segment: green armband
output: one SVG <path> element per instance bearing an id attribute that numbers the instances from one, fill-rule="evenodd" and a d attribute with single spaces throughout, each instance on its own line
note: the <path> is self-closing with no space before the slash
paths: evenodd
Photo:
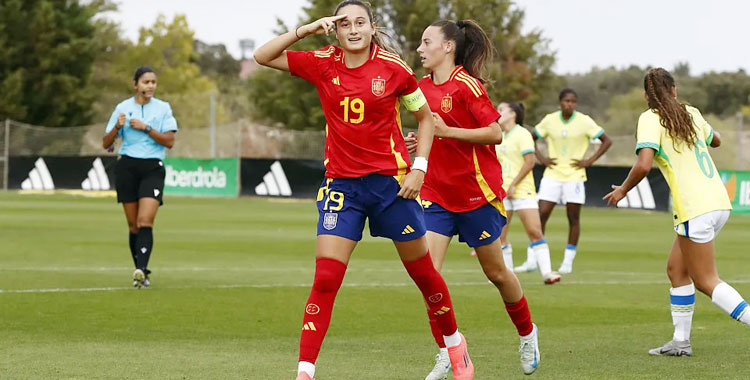
<path id="1" fill-rule="evenodd" d="M 426 99 L 422 93 L 421 89 L 417 88 L 417 90 L 412 93 L 407 95 L 401 96 L 401 99 L 408 110 L 414 112 L 418 111 L 421 107 L 427 103 Z"/>

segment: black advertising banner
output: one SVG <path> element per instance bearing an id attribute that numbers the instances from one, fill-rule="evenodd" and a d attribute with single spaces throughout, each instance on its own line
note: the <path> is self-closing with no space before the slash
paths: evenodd
<path id="1" fill-rule="evenodd" d="M 325 168 L 320 160 L 275 159 L 242 159 L 240 171 L 241 175 L 241 195 L 290 197 L 301 198 L 316 198 L 318 190 L 325 174 Z"/>
<path id="2" fill-rule="evenodd" d="M 59 156 L 29 157 L 21 157 L 11 156 L 9 160 L 8 189 L 39 190 L 68 189 L 97 190 L 109 190 L 114 189 L 114 169 L 117 158 L 112 156 L 98 157 L 65 157 Z"/>

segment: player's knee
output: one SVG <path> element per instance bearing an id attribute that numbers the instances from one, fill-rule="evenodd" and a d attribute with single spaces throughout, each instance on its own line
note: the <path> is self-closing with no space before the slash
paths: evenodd
<path id="1" fill-rule="evenodd" d="M 570 225 L 579 225 L 580 223 L 580 216 L 579 214 L 570 212 L 570 213 L 567 214 L 568 221 Z"/>
<path id="2" fill-rule="evenodd" d="M 507 268 L 498 266 L 497 267 L 487 268 L 483 268 L 485 274 L 488 280 L 497 286 L 501 286 L 507 281 L 509 277 L 512 273 Z"/>

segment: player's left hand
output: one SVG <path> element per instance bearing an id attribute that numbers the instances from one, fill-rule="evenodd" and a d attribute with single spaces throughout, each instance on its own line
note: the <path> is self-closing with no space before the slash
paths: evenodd
<path id="1" fill-rule="evenodd" d="M 403 198 L 408 199 L 416 199 L 419 194 L 422 185 L 424 180 L 425 173 L 420 170 L 411 170 L 405 177 L 402 183 L 400 191 L 397 195 Z"/>
<path id="2" fill-rule="evenodd" d="M 404 138 L 409 155 L 410 154 L 415 154 L 418 146 L 418 140 L 417 135 L 413 132 L 409 132 L 407 136 Z"/>
<path id="3" fill-rule="evenodd" d="M 572 166 L 578 168 L 587 168 L 591 166 L 594 163 L 589 160 L 581 159 L 582 160 L 574 159 L 573 158 L 571 165 Z"/>
<path id="4" fill-rule="evenodd" d="M 435 137 L 443 138 L 447 137 L 450 129 L 439 114 L 433 112 L 432 114 L 434 119 L 434 124 L 435 128 L 434 133 Z"/>
<path id="5" fill-rule="evenodd" d="M 607 205 L 610 206 L 614 205 L 616 208 L 618 202 L 623 199 L 626 195 L 622 188 L 622 186 L 612 185 L 613 191 L 607 194 L 603 197 L 603 200 L 607 201 Z"/>
<path id="6" fill-rule="evenodd" d="M 135 129 L 137 130 L 141 130 L 142 131 L 146 129 L 146 124 L 142 121 L 138 119 L 133 118 L 131 119 L 130 120 L 130 126 Z"/>

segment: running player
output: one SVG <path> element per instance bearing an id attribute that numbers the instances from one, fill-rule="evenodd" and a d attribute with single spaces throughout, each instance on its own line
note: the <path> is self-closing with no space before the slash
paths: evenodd
<path id="1" fill-rule="evenodd" d="M 560 275 L 551 271 L 550 255 L 549 248 L 543 236 L 536 198 L 536 191 L 532 171 L 534 164 L 534 141 L 529 131 L 522 126 L 526 112 L 521 104 L 511 103 L 500 103 L 498 110 L 501 114 L 500 126 L 503 130 L 503 138 L 502 143 L 496 146 L 496 151 L 502 165 L 503 185 L 507 197 L 503 200 L 506 211 L 508 223 L 504 226 L 500 238 L 505 265 L 509 268 L 513 268 L 512 247 L 507 238 L 508 229 L 514 212 L 518 214 L 523 224 L 530 242 L 526 261 L 520 269 L 527 270 L 526 266 L 532 265 L 536 267 L 538 263 L 543 280 L 547 284 L 553 284 L 561 280 Z"/>
<path id="2" fill-rule="evenodd" d="M 115 185 L 118 203 L 122 203 L 129 230 L 129 245 L 135 268 L 133 275 L 133 285 L 137 288 L 148 287 L 150 283 L 148 265 L 153 245 L 153 225 L 158 208 L 162 204 L 165 176 L 165 169 L 163 163 L 166 148 L 170 148 L 174 145 L 176 132 L 178 127 L 169 104 L 153 96 L 157 86 L 157 77 L 151 68 L 144 66 L 137 69 L 134 74 L 133 85 L 135 96 L 127 99 L 117 105 L 110 118 L 106 128 L 106 134 L 103 138 L 103 147 L 108 150 L 118 137 L 123 139 L 115 169 Z"/>
<path id="3" fill-rule="evenodd" d="M 339 2 L 332 17 L 325 17 L 277 37 L 255 51 L 255 59 L 260 64 L 289 72 L 314 84 L 317 88 L 327 123 L 325 158 L 326 176 L 318 194 L 317 204 L 319 213 L 315 277 L 304 312 L 297 380 L 313 379 L 316 359 L 330 322 L 335 297 L 340 287 L 353 250 L 362 236 L 365 220 L 369 218 L 370 234 L 389 238 L 393 241 L 407 271 L 419 288 L 446 342 L 455 379 L 472 379 L 474 370 L 466 348 L 466 341 L 457 329 L 452 302 L 445 282 L 433 265 L 425 235 L 424 214 L 417 199 L 427 168 L 427 161 L 434 131 L 434 121 L 412 70 L 395 54 L 387 50 L 380 39 L 369 4 L 356 0 Z M 419 120 L 419 131 L 425 138 L 409 172 L 409 156 L 401 131 L 399 109 L 400 100 Z M 319 50 L 303 52 L 285 50 L 298 40 L 312 34 L 327 34 L 333 30 L 340 46 L 331 45 Z"/>
<path id="4" fill-rule="evenodd" d="M 558 270 L 560 274 L 571 273 L 580 234 L 580 216 L 581 208 L 585 201 L 586 168 L 590 166 L 610 148 L 611 141 L 600 126 L 589 116 L 576 111 L 577 103 L 577 94 L 571 89 L 564 89 L 559 93 L 560 111 L 546 115 L 534 130 L 534 139 L 546 139 L 549 157 L 543 156 L 537 148 L 536 154 L 538 161 L 547 167 L 541 180 L 538 197 L 543 234 L 550 215 L 556 204 L 561 202 L 566 205 L 569 228 L 568 242 L 564 254 L 564 259 Z M 592 157 L 584 159 L 590 140 L 599 138 L 602 143 Z"/>
<path id="5" fill-rule="evenodd" d="M 714 241 L 729 217 L 731 206 L 727 193 L 706 147 L 717 147 L 721 144 L 720 136 L 705 120 L 698 109 L 683 104 L 677 100 L 677 91 L 674 80 L 669 72 L 661 68 L 650 69 L 644 80 L 645 95 L 649 109 L 641 114 L 637 125 L 636 148 L 637 160 L 625 181 L 619 186 L 612 185 L 613 191 L 603 198 L 611 205 L 615 205 L 648 174 L 655 160 L 670 188 L 673 205 L 673 219 L 676 236 L 667 263 L 667 273 L 671 283 L 670 296 L 674 332 L 672 340 L 662 346 L 648 351 L 652 355 L 679 356 L 692 356 L 690 334 L 695 302 L 695 289 L 709 296 L 714 304 L 733 318 L 750 326 L 750 311 L 747 303 L 737 291 L 719 278 L 714 259 Z"/>
<path id="6" fill-rule="evenodd" d="M 460 240 L 476 250 L 479 262 L 486 276 L 499 290 L 508 313 L 520 336 L 521 365 L 524 373 L 531 374 L 536 370 L 539 360 L 537 328 L 532 322 L 528 306 L 519 282 L 512 270 L 503 264 L 501 244 L 498 239 L 505 224 L 501 168 L 493 146 L 502 140 L 502 131 L 497 121 L 501 116 L 493 106 L 483 85 L 477 78 L 492 55 L 492 44 L 482 28 L 472 20 L 447 21 L 442 19 L 425 28 L 418 50 L 423 64 L 432 73 L 418 82 L 436 119 L 435 136 L 430 157 L 432 164 L 421 192 L 427 228 L 427 238 L 435 267 L 440 271 L 452 237 L 457 234 Z M 433 313 L 428 313 L 433 335 L 440 350 L 436 357 L 436 364 L 425 380 L 444 379 L 450 367 L 446 345 Z M 433 138 L 420 132 L 419 139 Z"/>

